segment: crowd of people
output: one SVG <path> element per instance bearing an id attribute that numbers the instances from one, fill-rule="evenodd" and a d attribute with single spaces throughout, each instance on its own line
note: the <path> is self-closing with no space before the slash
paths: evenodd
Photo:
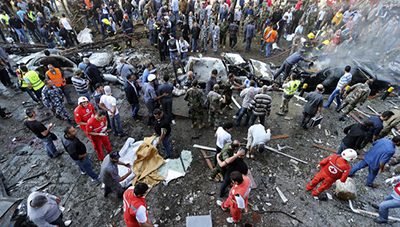
<path id="1" fill-rule="evenodd" d="M 300 76 L 291 72 L 292 66 L 300 61 L 311 61 L 305 57 L 323 53 L 329 54 L 346 50 L 355 44 L 365 48 L 375 45 L 377 40 L 383 40 L 384 50 L 393 52 L 392 46 L 398 41 L 400 30 L 398 23 L 398 5 L 388 4 L 383 6 L 365 1 L 355 6 L 341 4 L 319 8 L 315 3 L 304 9 L 302 0 L 293 6 L 286 2 L 260 1 L 256 2 L 240 0 L 237 7 L 228 0 L 205 2 L 191 0 L 151 1 L 126 1 L 121 5 L 112 0 L 106 2 L 85 0 L 79 3 L 79 7 L 86 15 L 87 27 L 91 26 L 105 37 L 111 37 L 117 34 L 119 26 L 126 35 L 133 34 L 134 24 L 141 20 L 149 34 L 149 43 L 159 50 L 161 62 L 169 55 L 172 65 L 187 57 L 188 52 L 206 52 L 209 44 L 215 54 L 219 48 L 226 49 L 226 38 L 229 36 L 229 50 L 234 50 L 240 34 L 246 44 L 245 51 L 250 51 L 252 43 L 258 36 L 263 52 L 265 47 L 266 57 L 271 56 L 273 44 L 292 34 L 292 52 L 274 76 L 274 81 L 283 74 L 282 103 L 277 113 L 280 116 L 287 116 L 290 101 L 300 87 Z M 119 161 L 119 153 L 111 147 L 109 133 L 121 137 L 126 136 L 121 124 L 121 116 L 110 86 L 106 86 L 96 65 L 84 58 L 71 80 L 79 98 L 72 119 L 64 105 L 64 96 L 69 105 L 74 105 L 62 70 L 49 51 L 45 51 L 46 58 L 42 64 L 46 67 L 45 80 L 41 80 L 37 72 L 28 69 L 23 63 L 16 72 L 20 89 L 29 94 L 33 101 L 48 108 L 56 117 L 69 123 L 63 132 L 62 142 L 63 146 L 82 173 L 87 175 L 95 182 L 103 182 L 105 198 L 114 191 L 124 201 L 124 219 L 127 226 L 153 226 L 148 219 L 145 198 L 150 188 L 143 182 L 124 190 L 120 183 L 132 173 L 130 164 Z M 273 101 L 269 93 L 277 84 L 258 86 L 253 75 L 243 84 L 237 83 L 234 73 L 229 73 L 227 81 L 217 81 L 218 70 L 211 68 L 204 93 L 192 71 L 188 71 L 184 86 L 187 90 L 184 99 L 188 104 L 188 111 L 192 129 L 197 126 L 201 130 L 207 126 L 205 116 L 209 127 L 214 128 L 216 141 L 215 167 L 208 179 L 214 181 L 223 180 L 220 191 L 220 197 L 228 196 L 228 200 L 216 202 L 223 210 L 230 209 L 232 216 L 226 220 L 229 224 L 239 222 L 242 212 L 247 209 L 247 202 L 252 184 L 247 174 L 249 169 L 244 159 L 247 155 L 251 159 L 263 151 L 271 136 L 271 130 L 265 128 L 265 119 L 270 115 Z M 338 179 L 344 182 L 357 171 L 368 166 L 369 170 L 366 185 L 374 188 L 379 186 L 373 182 L 378 172 L 384 172 L 384 165 L 394 156 L 395 146 L 400 146 L 400 137 L 385 138 L 400 121 L 400 111 L 388 110 L 360 123 L 350 125 L 343 130 L 345 134 L 337 153 L 326 158 L 319 163 L 321 170 L 306 187 L 314 196 L 318 196 Z M 147 107 L 147 126 L 154 126 L 154 132 L 160 137 L 156 145 L 165 149 L 164 160 L 172 156 L 170 140 L 175 122 L 173 113 L 173 86 L 168 75 L 159 75 L 154 64 L 148 63 L 141 77 L 137 78 L 130 71 L 133 67 L 121 57 L 118 72 L 125 82 L 124 91 L 131 109 L 133 121 L 138 122 L 144 118 L 138 114 L 142 103 Z M 55 1 L 41 3 L 37 2 L 18 0 L 15 6 L 19 11 L 15 14 L 9 10 L 11 6 L 1 5 L 1 33 L 3 40 L 9 42 L 4 36 L 11 36 L 22 42 L 29 42 L 26 31 L 38 42 L 45 42 L 50 49 L 55 47 L 54 40 L 67 47 L 78 43 L 73 23 L 62 13 L 60 19 L 50 15 L 58 9 Z M 314 127 L 323 107 L 329 108 L 335 98 L 337 102 L 336 112 L 343 111 L 340 120 L 346 121 L 346 115 L 358 104 L 362 105 L 369 95 L 372 79 L 349 87 L 352 79 L 351 66 L 345 66 L 342 77 L 324 106 L 323 85 L 319 83 L 314 91 L 307 94 L 302 120 L 298 124 L 305 130 Z M 68 226 L 71 222 L 63 222 L 61 209 L 57 205 L 61 200 L 56 196 L 35 192 L 28 197 L 28 216 L 39 226 L 49 223 L 60 226 Z M 34 107 L 24 110 L 28 118 L 23 123 L 44 143 L 48 158 L 56 158 L 64 153 L 53 146 L 57 136 L 51 132 L 53 124 L 45 125 L 36 120 L 37 113 Z M 75 122 L 91 142 L 101 164 L 100 175 L 94 172 L 85 146 L 76 135 Z M 400 206 L 398 199 L 400 195 L 398 182 L 393 193 L 379 206 L 380 216 L 375 222 L 383 223 L 388 221 L 388 208 Z M 221 122 L 221 117 L 231 108 L 233 92 L 238 92 L 243 101 L 232 122 Z M 0 73 L 2 83 L 8 87 L 12 85 L 9 75 L 14 73 L 2 49 Z M 231 138 L 230 131 L 235 127 L 240 127 L 243 119 L 248 132 L 246 148 L 241 148 L 240 142 Z M 129 169 L 127 174 L 119 176 L 117 165 L 122 165 Z M 358 157 L 364 159 L 352 168 L 348 162 L 353 161 Z M 3 109 L 0 109 L 2 118 L 13 117 Z M 369 143 L 373 145 L 367 153 L 362 150 Z M 131 39 L 126 39 L 126 48 L 132 47 Z M 114 50 L 121 50 L 119 43 L 113 43 Z M 227 188 L 233 181 L 233 186 L 229 192 Z M 369 35 L 371 30 L 380 32 Z M 322 181 L 321 187 L 315 187 Z M 399 178 L 392 178 L 393 183 Z"/>

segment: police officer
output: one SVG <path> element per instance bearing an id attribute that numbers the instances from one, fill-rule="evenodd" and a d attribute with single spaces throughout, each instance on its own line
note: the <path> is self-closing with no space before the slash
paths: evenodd
<path id="1" fill-rule="evenodd" d="M 105 18 L 106 19 L 102 19 L 102 21 L 106 26 L 106 31 L 108 35 L 108 37 L 112 37 L 116 35 L 116 31 L 113 29 L 109 20 Z M 122 49 L 121 48 L 120 45 L 116 42 L 113 43 L 114 49 L 114 51 L 118 51 Z"/>
<path id="2" fill-rule="evenodd" d="M 121 185 L 120 182 L 121 182 L 127 178 L 132 172 L 131 165 L 130 163 L 124 163 L 119 161 L 120 156 L 118 152 L 116 151 L 112 151 L 105 157 L 101 166 L 101 172 L 100 174 L 101 180 L 104 184 L 105 185 L 104 190 L 104 197 L 107 197 L 109 193 L 116 192 L 119 198 L 123 197 L 124 190 Z M 122 165 L 128 168 L 128 172 L 124 176 L 120 177 L 118 173 L 118 166 L 116 165 Z"/>
<path id="3" fill-rule="evenodd" d="M 42 98 L 43 104 L 56 114 L 56 117 L 61 119 L 66 120 L 70 123 L 74 122 L 70 119 L 70 118 L 66 110 L 63 105 L 63 94 L 60 88 L 58 88 L 54 86 L 51 80 L 46 79 L 44 83 L 45 83 L 45 86 L 42 91 Z"/>
<path id="4" fill-rule="evenodd" d="M 199 89 L 198 84 L 198 80 L 195 79 L 192 83 L 192 87 L 187 91 L 184 97 L 184 100 L 189 102 L 188 103 L 189 109 L 188 107 L 189 116 L 192 121 L 191 128 L 195 127 L 198 122 L 199 124 L 199 129 L 201 129 L 206 125 L 203 121 L 204 114 L 203 109 L 203 104 L 204 102 L 203 97 L 203 93 L 201 89 Z"/>

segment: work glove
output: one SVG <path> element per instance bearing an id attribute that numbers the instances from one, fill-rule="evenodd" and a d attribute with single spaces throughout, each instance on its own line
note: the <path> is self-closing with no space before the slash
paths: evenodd
<path id="1" fill-rule="evenodd" d="M 394 177 L 388 179 L 387 180 L 386 178 L 385 183 L 389 184 L 393 184 L 393 183 L 395 179 Z"/>
<path id="2" fill-rule="evenodd" d="M 108 127 L 103 127 L 101 131 L 101 133 L 102 133 L 106 132 L 107 128 Z"/>
<path id="3" fill-rule="evenodd" d="M 108 136 L 108 133 L 106 132 L 102 132 L 104 133 L 99 133 L 100 136 Z"/>
<path id="4" fill-rule="evenodd" d="M 320 169 L 320 165 L 319 166 L 318 164 L 317 169 Z"/>

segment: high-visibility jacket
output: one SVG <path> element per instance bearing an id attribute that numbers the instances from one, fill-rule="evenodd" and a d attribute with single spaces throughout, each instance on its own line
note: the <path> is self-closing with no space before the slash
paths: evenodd
<path id="1" fill-rule="evenodd" d="M 247 176 L 243 176 L 243 182 L 239 185 L 234 185 L 231 189 L 229 195 L 229 201 L 230 199 L 233 203 L 231 207 L 231 209 L 238 209 L 238 205 L 236 200 L 235 195 L 238 194 L 244 199 L 245 204 L 245 208 L 247 211 L 247 207 L 248 197 L 251 190 L 251 184 L 250 180 Z"/>
<path id="2" fill-rule="evenodd" d="M 350 172 L 351 168 L 347 161 L 343 158 L 338 155 L 334 154 L 334 155 L 329 156 L 320 162 L 321 170 L 323 170 L 326 175 L 333 179 L 339 179 L 342 181 L 340 182 L 345 182 Z"/>
<path id="3" fill-rule="evenodd" d="M 37 21 L 36 20 L 36 18 L 33 12 L 31 11 L 27 13 L 27 15 L 32 21 L 33 22 Z"/>
<path id="4" fill-rule="evenodd" d="M 34 71 L 30 71 L 25 74 L 25 76 L 28 80 L 29 79 L 31 85 L 35 91 L 40 89 L 44 86 L 44 82 L 40 79 L 38 74 Z"/>
<path id="5" fill-rule="evenodd" d="M 394 189 L 399 196 L 400 194 L 400 182 L 399 182 L 395 185 Z"/>
<path id="6" fill-rule="evenodd" d="M 65 80 L 62 76 L 62 75 L 61 71 L 57 68 L 56 68 L 54 69 L 56 74 L 53 74 L 49 69 L 46 73 L 46 74 L 48 77 L 53 83 L 56 87 L 66 86 L 66 82 Z"/>
<path id="7" fill-rule="evenodd" d="M 9 24 L 9 17 L 7 15 L 3 14 L 1 14 L 0 17 L 1 20 L 4 21 L 3 23 L 8 26 Z"/>
<path id="8" fill-rule="evenodd" d="M 26 73 L 21 70 L 22 69 L 17 69 L 16 73 L 21 76 L 22 80 L 19 80 L 19 83 L 21 88 L 25 88 L 29 86 L 28 85 L 24 79 L 24 77 Z"/>
<path id="9" fill-rule="evenodd" d="M 295 81 L 290 81 L 289 80 L 288 85 L 290 85 L 285 88 L 284 89 L 285 94 L 289 95 L 293 95 L 297 90 L 300 84 L 300 81 L 298 80 L 293 80 Z"/>
<path id="10" fill-rule="evenodd" d="M 136 218 L 136 213 L 140 206 L 144 206 L 147 211 L 147 205 L 145 201 L 145 198 L 141 197 L 139 198 L 134 195 L 134 187 L 131 187 L 125 191 L 123 198 L 123 200 L 124 220 L 127 227 L 140 227 L 139 223 Z M 149 223 L 148 219 L 147 212 L 146 213 L 147 223 Z"/>
<path id="11" fill-rule="evenodd" d="M 91 0 L 85 0 L 85 3 L 88 7 L 89 8 L 91 9 L 93 6 Z"/>
<path id="12" fill-rule="evenodd" d="M 267 37 L 270 31 L 272 31 L 272 27 L 271 26 L 267 26 L 264 30 L 263 40 L 264 38 L 264 40 L 268 38 Z"/>
<path id="13" fill-rule="evenodd" d="M 275 30 L 273 30 L 271 31 L 269 36 L 266 40 L 267 43 L 274 43 L 277 35 L 277 31 Z"/>

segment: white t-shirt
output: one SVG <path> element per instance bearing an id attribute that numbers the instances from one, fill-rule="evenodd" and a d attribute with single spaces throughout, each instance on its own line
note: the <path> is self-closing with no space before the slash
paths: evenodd
<path id="1" fill-rule="evenodd" d="M 326 13 L 325 9 L 324 11 L 320 11 L 319 13 L 319 17 L 318 20 L 321 21 L 323 20 Z"/>
<path id="2" fill-rule="evenodd" d="M 220 148 L 222 149 L 225 144 L 231 142 L 231 135 L 221 127 L 218 127 L 217 132 L 216 130 L 217 138 L 216 145 Z"/>
<path id="3" fill-rule="evenodd" d="M 271 132 L 267 133 L 264 126 L 260 124 L 255 124 L 248 129 L 249 131 L 249 135 L 251 132 L 252 138 L 251 147 L 254 147 L 259 144 L 268 142 L 270 140 Z"/>
<path id="4" fill-rule="evenodd" d="M 146 209 L 142 204 L 137 210 L 135 213 L 136 219 L 139 223 L 143 223 L 147 222 L 146 211 Z"/>
<path id="5" fill-rule="evenodd" d="M 113 110 L 113 107 L 116 106 L 116 99 L 110 95 L 102 95 L 100 99 L 100 103 L 103 103 L 106 108 L 110 110 Z M 119 112 L 117 108 L 116 109 L 115 115 L 117 115 Z M 112 113 L 109 111 L 108 112 L 108 113 L 111 117 Z"/>
<path id="6" fill-rule="evenodd" d="M 189 45 L 187 41 L 185 40 L 182 41 L 184 42 L 179 41 L 180 51 L 181 52 L 188 52 L 188 49 L 187 47 L 189 47 Z M 187 48 L 187 49 L 183 49 L 186 48 Z"/>

